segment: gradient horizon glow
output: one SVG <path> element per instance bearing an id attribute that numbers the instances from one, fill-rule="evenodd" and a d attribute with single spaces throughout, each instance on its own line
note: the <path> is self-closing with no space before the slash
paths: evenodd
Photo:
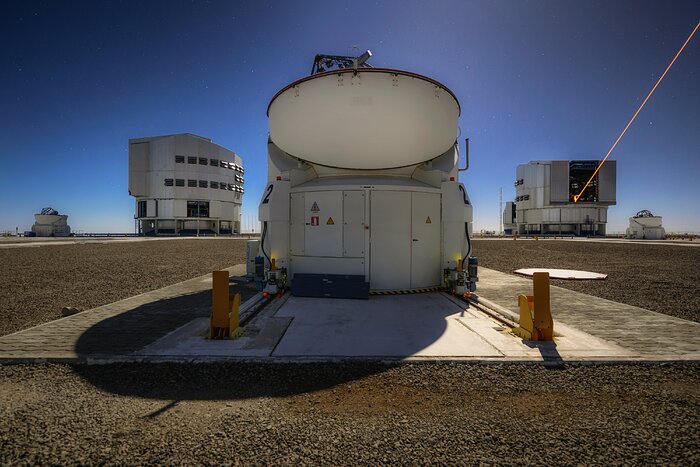
<path id="1" fill-rule="evenodd" d="M 2 43 L 0 135 L 0 230 L 29 230 L 35 214 L 48 205 L 67 215 L 74 232 L 134 232 L 134 202 L 127 192 L 128 138 L 188 132 L 203 136 L 241 155 L 246 172 L 242 224 L 249 227 L 266 182 L 267 103 L 286 84 L 309 73 L 315 53 L 349 54 L 371 48 L 373 66 L 405 69 L 429 76 L 449 87 L 461 102 L 460 140 L 470 137 L 470 170 L 462 175 L 475 209 L 475 232 L 499 228 L 499 187 L 503 187 L 504 202 L 514 197 L 515 166 L 535 159 L 601 159 L 700 18 L 700 2 L 544 0 L 532 1 L 358 1 L 350 3 L 327 1 L 163 2 L 10 2 L 0 20 Z M 611 155 L 617 162 L 617 204 L 608 210 L 608 232 L 624 232 L 630 216 L 645 208 L 662 217 L 668 232 L 700 232 L 699 184 L 700 158 L 700 36 L 696 34 Z"/>

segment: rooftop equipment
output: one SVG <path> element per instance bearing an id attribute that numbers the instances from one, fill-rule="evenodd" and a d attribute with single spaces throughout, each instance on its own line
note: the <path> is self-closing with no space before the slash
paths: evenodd
<path id="1" fill-rule="evenodd" d="M 269 104 L 268 183 L 260 203 L 259 216 L 262 223 L 261 253 L 264 257 L 269 293 L 291 282 L 294 293 L 294 274 L 305 274 L 304 280 L 325 280 L 320 275 L 337 282 L 342 275 L 354 286 L 359 276 L 375 292 L 414 291 L 446 286 L 463 293 L 476 288 L 476 262 L 472 261 L 474 277 L 468 275 L 472 208 L 465 186 L 459 182 L 457 134 L 460 106 L 454 94 L 446 87 L 433 79 L 408 71 L 369 67 L 366 61 L 372 54 L 368 51 L 360 57 L 316 55 L 311 75 L 292 82 L 276 93 Z"/>

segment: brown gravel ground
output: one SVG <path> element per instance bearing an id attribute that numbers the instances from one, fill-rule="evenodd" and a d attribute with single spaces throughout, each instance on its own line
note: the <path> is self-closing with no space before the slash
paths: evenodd
<path id="1" fill-rule="evenodd" d="M 601 281 L 583 281 L 551 280 L 553 285 L 628 304 L 700 323 L 700 247 L 692 247 L 657 245 L 647 245 L 635 243 L 609 243 L 574 241 L 540 240 L 473 240 L 473 254 L 479 258 L 479 265 L 511 274 L 515 269 L 538 267 L 572 269 L 579 269 L 608 274 L 608 279 Z"/>
<path id="2" fill-rule="evenodd" d="M 0 249 L 0 307 L 2 318 L 0 322 L 0 336 L 59 318 L 61 309 L 66 306 L 87 309 L 106 304 L 202 275 L 217 269 L 228 267 L 245 262 L 245 240 L 233 239 L 179 239 L 173 240 L 118 243 L 61 245 L 4 249 Z"/>
<path id="3" fill-rule="evenodd" d="M 698 465 L 700 461 L 700 424 L 696 423 L 700 402 L 700 367 L 696 365 L 612 365 L 547 368 L 537 365 L 408 364 L 389 366 L 373 363 L 297 364 L 218 364 L 190 365 L 164 364 L 126 364 L 83 366 L 40 365 L 0 367 L 0 465 L 97 464 L 122 465 L 164 464 L 329 465 L 385 464 L 632 465 Z"/>

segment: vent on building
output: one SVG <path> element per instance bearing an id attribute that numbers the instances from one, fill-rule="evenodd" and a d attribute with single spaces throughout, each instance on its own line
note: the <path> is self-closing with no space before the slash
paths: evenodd
<path id="1" fill-rule="evenodd" d="M 184 163 L 185 161 L 185 156 L 183 155 L 176 155 L 175 158 L 175 162 L 178 163 Z"/>
<path id="2" fill-rule="evenodd" d="M 208 163 L 208 159 L 206 158 L 200 157 L 199 160 L 199 164 L 202 165 L 207 165 Z"/>
<path id="3" fill-rule="evenodd" d="M 218 189 L 218 182 L 214 181 L 211 181 L 210 184 L 210 188 L 217 189 Z"/>
<path id="4" fill-rule="evenodd" d="M 189 179 L 188 178 L 187 185 L 188 183 L 188 187 L 197 187 L 197 180 Z"/>
<path id="5" fill-rule="evenodd" d="M 218 166 L 219 164 L 219 160 L 217 159 L 210 159 L 210 166 Z"/>
<path id="6" fill-rule="evenodd" d="M 205 180 L 199 180 L 199 187 L 202 188 L 207 188 L 208 184 L 209 183 Z"/>
<path id="7" fill-rule="evenodd" d="M 173 179 L 169 178 L 171 179 L 165 179 L 164 181 L 164 185 L 167 186 L 173 186 Z"/>
<path id="8" fill-rule="evenodd" d="M 188 164 L 196 164 L 197 162 L 197 158 L 195 157 L 189 157 L 187 158 Z"/>
<path id="9" fill-rule="evenodd" d="M 183 179 L 176 179 L 175 181 L 175 185 L 179 187 L 184 187 L 185 185 L 185 180 Z"/>

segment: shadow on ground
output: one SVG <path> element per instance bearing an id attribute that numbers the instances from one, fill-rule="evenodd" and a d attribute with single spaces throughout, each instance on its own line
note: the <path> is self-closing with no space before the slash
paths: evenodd
<path id="1" fill-rule="evenodd" d="M 317 391 L 357 380 L 386 371 L 402 364 L 373 361 L 306 363 L 249 363 L 241 362 L 197 363 L 128 363 L 97 365 L 78 364 L 71 366 L 74 372 L 98 388 L 113 394 L 163 400 L 227 400 L 266 397 L 281 397 Z"/>
<path id="2" fill-rule="evenodd" d="M 139 350 L 183 325 L 197 318 L 209 316 L 211 308 L 211 290 L 204 291 L 151 302 L 98 323 L 90 328 L 80 336 L 75 346 L 76 353 L 82 358 L 93 357 L 123 355 L 129 355 Z M 258 292 L 251 286 L 240 284 L 231 284 L 230 293 L 241 293 L 243 302 Z"/>
<path id="3" fill-rule="evenodd" d="M 262 397 L 281 397 L 320 390 L 367 377 L 400 365 L 400 361 L 370 360 L 338 360 L 334 362 L 280 363 L 240 362 L 184 363 L 146 363 L 76 364 L 72 366 L 73 371 L 95 387 L 112 394 L 167 400 L 243 399 Z M 210 291 L 201 292 L 148 304 L 99 323 L 84 333 L 77 342 L 76 351 L 82 358 L 121 355 L 127 356 L 153 342 L 160 337 L 196 318 L 209 316 L 210 307 Z M 433 344 L 447 329 L 447 315 L 453 315 L 456 309 L 447 307 L 433 312 L 429 320 L 430 325 L 422 327 L 417 339 L 411 340 L 413 354 Z M 411 322 L 399 322 L 396 326 L 411 326 Z"/>

